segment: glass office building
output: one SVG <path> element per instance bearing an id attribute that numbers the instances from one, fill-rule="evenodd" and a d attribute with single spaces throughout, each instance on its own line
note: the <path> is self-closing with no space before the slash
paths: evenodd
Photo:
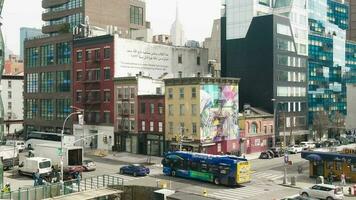
<path id="1" fill-rule="evenodd" d="M 346 40 L 346 31 L 348 28 L 348 21 L 349 11 L 348 4 L 333 0 L 309 0 L 308 7 L 309 13 L 308 17 L 309 23 L 309 86 L 308 94 L 309 108 L 309 124 L 311 125 L 316 112 L 325 111 L 331 119 L 337 112 L 345 116 L 347 112 L 346 107 L 346 82 L 355 82 L 355 78 L 351 74 L 355 75 L 356 66 L 355 43 Z"/>
<path id="2" fill-rule="evenodd" d="M 4 46 L 5 46 L 4 43 L 3 37 L 1 29 L 2 21 L 0 21 L 0 70 L 2 74 L 4 67 L 4 55 L 5 57 Z M 2 125 L 4 122 L 4 110 L 3 103 L 1 97 L 0 98 L 0 139 L 2 142 L 4 134 L 4 130 Z M 2 19 L 1 17 L 3 5 L 4 4 L 4 0 L 0 0 L 0 20 Z M 1 74 L 0 76 L 0 81 L 1 79 Z"/>

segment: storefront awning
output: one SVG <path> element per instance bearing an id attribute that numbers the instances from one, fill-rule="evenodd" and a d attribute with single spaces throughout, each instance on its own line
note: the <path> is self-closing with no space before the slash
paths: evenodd
<path id="1" fill-rule="evenodd" d="M 309 151 L 304 151 L 301 153 L 301 157 L 308 160 L 313 159 L 319 159 L 320 156 L 320 161 L 341 161 L 355 164 L 356 162 L 356 155 L 354 154 L 345 154 L 334 152 L 327 152 Z"/>
<path id="2" fill-rule="evenodd" d="M 307 158 L 304 159 L 311 161 L 321 161 L 322 159 L 319 155 L 315 154 L 311 154 L 305 157 Z"/>

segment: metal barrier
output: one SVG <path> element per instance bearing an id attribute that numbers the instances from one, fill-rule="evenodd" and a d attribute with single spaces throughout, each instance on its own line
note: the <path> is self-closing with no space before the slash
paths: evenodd
<path id="1" fill-rule="evenodd" d="M 8 193 L 0 192 L 0 199 L 28 200 L 37 200 L 55 197 L 88 190 L 104 188 L 108 186 L 124 186 L 124 179 L 115 176 L 107 175 L 101 175 L 101 176 L 86 178 L 79 180 L 78 179 L 74 180 L 66 181 L 62 183 L 55 183 L 38 186 L 26 188 L 19 188 L 18 190 L 12 191 Z"/>

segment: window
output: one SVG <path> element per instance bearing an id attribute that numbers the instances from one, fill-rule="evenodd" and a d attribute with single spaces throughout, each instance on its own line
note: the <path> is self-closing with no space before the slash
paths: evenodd
<path id="1" fill-rule="evenodd" d="M 124 99 L 128 99 L 129 97 L 129 88 L 124 88 Z"/>
<path id="2" fill-rule="evenodd" d="M 118 99 L 122 99 L 123 97 L 123 89 L 122 88 L 118 88 L 117 91 L 117 95 Z"/>
<path id="3" fill-rule="evenodd" d="M 130 88 L 130 97 L 131 99 L 135 98 L 135 88 Z"/>
<path id="4" fill-rule="evenodd" d="M 184 134 L 185 129 L 184 122 L 181 122 L 179 128 L 181 134 Z"/>
<path id="5" fill-rule="evenodd" d="M 141 110 L 140 108 L 141 112 L 140 110 L 141 114 L 145 114 L 146 113 L 146 109 L 145 108 L 146 104 L 145 103 L 141 103 Z"/>
<path id="6" fill-rule="evenodd" d="M 104 111 L 104 123 L 110 123 L 111 122 L 110 117 L 110 111 Z"/>
<path id="7" fill-rule="evenodd" d="M 76 102 L 78 103 L 82 102 L 82 91 L 76 91 Z"/>
<path id="8" fill-rule="evenodd" d="M 163 114 L 163 110 L 164 108 L 162 103 L 158 103 L 158 111 L 159 115 L 162 115 Z"/>
<path id="9" fill-rule="evenodd" d="M 173 97 L 173 90 L 174 89 L 170 88 L 168 90 L 168 95 L 169 99 L 172 99 Z"/>
<path id="10" fill-rule="evenodd" d="M 76 73 L 76 80 L 78 81 L 82 81 L 83 79 L 83 71 L 82 70 L 78 70 Z"/>
<path id="11" fill-rule="evenodd" d="M 71 44 L 68 42 L 61 42 L 56 44 L 56 56 L 57 64 L 70 64 L 71 62 L 71 52 L 72 52 L 71 48 Z"/>
<path id="12" fill-rule="evenodd" d="M 198 56 L 197 59 L 197 65 L 200 65 L 200 56 Z"/>
<path id="13" fill-rule="evenodd" d="M 197 124 L 193 122 L 192 125 L 192 134 L 195 135 L 197 134 Z"/>
<path id="14" fill-rule="evenodd" d="M 111 96 L 111 92 L 109 91 L 104 91 L 104 102 L 110 102 Z"/>
<path id="15" fill-rule="evenodd" d="M 351 170 L 352 172 L 356 172 L 356 164 L 351 164 Z"/>
<path id="16" fill-rule="evenodd" d="M 334 162 L 332 161 L 327 161 L 326 164 L 327 169 L 333 169 L 334 167 Z"/>
<path id="17" fill-rule="evenodd" d="M 251 133 L 252 133 L 256 134 L 257 132 L 257 125 L 254 121 L 251 125 Z"/>
<path id="18" fill-rule="evenodd" d="M 133 115 L 135 114 L 135 104 L 134 103 L 130 103 L 130 114 Z"/>
<path id="19" fill-rule="evenodd" d="M 168 133 L 171 134 L 173 134 L 173 122 L 170 122 L 168 123 L 169 129 Z M 355 166 L 355 172 L 356 170 L 356 164 Z"/>
<path id="20" fill-rule="evenodd" d="M 93 81 L 100 80 L 101 76 L 100 71 L 100 69 L 91 69 L 87 71 L 87 79 L 91 81 Z"/>
<path id="21" fill-rule="evenodd" d="M 117 106 L 117 110 L 118 116 L 122 115 L 122 108 L 123 110 L 122 106 L 123 107 L 121 103 L 118 103 Z"/>
<path id="22" fill-rule="evenodd" d="M 184 88 L 179 88 L 179 95 L 181 99 L 184 99 Z"/>
<path id="23" fill-rule="evenodd" d="M 125 102 L 124 104 L 123 102 L 123 112 L 125 115 L 129 114 L 129 108 L 130 110 L 129 105 L 130 107 L 129 103 Z"/>
<path id="24" fill-rule="evenodd" d="M 56 72 L 56 79 L 57 77 L 56 84 L 56 91 L 59 92 L 69 92 L 71 87 L 70 75 L 70 71 L 58 71 L 60 72 Z"/>
<path id="25" fill-rule="evenodd" d="M 81 51 L 77 51 L 76 54 L 76 58 L 77 62 L 82 62 L 83 56 L 83 52 L 80 50 Z"/>
<path id="26" fill-rule="evenodd" d="M 182 64 L 182 55 L 178 55 L 178 64 Z"/>
<path id="27" fill-rule="evenodd" d="M 39 48 L 35 47 L 31 47 L 33 48 L 28 48 L 25 50 L 25 54 L 27 62 L 26 63 L 26 67 L 33 68 L 31 67 L 36 67 L 38 66 L 39 58 Z"/>
<path id="28" fill-rule="evenodd" d="M 142 121 L 141 124 L 141 130 L 144 131 L 145 131 L 146 125 L 145 126 L 145 121 Z"/>
<path id="29" fill-rule="evenodd" d="M 270 0 L 259 0 L 259 4 L 267 6 L 270 6 Z"/>
<path id="30" fill-rule="evenodd" d="M 163 132 L 163 122 L 158 122 L 158 128 L 159 130 L 157 131 L 162 132 Z"/>
<path id="31" fill-rule="evenodd" d="M 10 80 L 8 80 L 8 88 L 11 88 L 12 86 L 12 81 Z"/>
<path id="32" fill-rule="evenodd" d="M 195 104 L 190 105 L 192 106 L 192 116 L 196 116 L 197 114 L 197 105 Z"/>
<path id="33" fill-rule="evenodd" d="M 39 78 L 37 73 L 32 73 L 34 74 L 28 74 L 26 75 L 27 89 L 26 87 L 27 93 L 37 93 L 38 91 L 39 85 L 38 81 L 39 82 L 38 78 Z"/>
<path id="34" fill-rule="evenodd" d="M 196 98 L 196 88 L 194 87 L 192 87 L 191 92 L 191 96 L 192 98 Z"/>
<path id="35" fill-rule="evenodd" d="M 86 54 L 85 57 L 86 61 L 90 61 L 91 59 L 91 50 L 86 50 Z"/>
<path id="36" fill-rule="evenodd" d="M 152 121 L 150 121 L 150 131 L 153 132 L 154 130 L 154 122 Z"/>
<path id="37" fill-rule="evenodd" d="M 45 66 L 49 65 L 54 64 L 54 45 L 52 44 L 47 44 L 49 45 L 45 45 L 40 47 L 41 57 L 41 66 Z"/>
<path id="38" fill-rule="evenodd" d="M 37 115 L 38 111 L 37 100 L 33 99 L 26 99 L 25 102 L 25 113 L 26 113 L 25 115 L 26 119 L 34 119 Z"/>
<path id="39" fill-rule="evenodd" d="M 132 24 L 141 25 L 142 27 L 143 23 L 143 8 L 135 6 L 130 6 L 130 23 Z"/>
<path id="40" fill-rule="evenodd" d="M 12 108 L 12 102 L 8 102 L 8 110 L 11 110 Z"/>
<path id="41" fill-rule="evenodd" d="M 135 125 L 135 120 L 130 120 L 130 131 L 134 131 L 135 129 L 135 127 L 136 123 Z"/>
<path id="42" fill-rule="evenodd" d="M 340 162 L 336 162 L 336 170 L 341 171 L 342 169 L 342 164 L 344 163 Z"/>
<path id="43" fill-rule="evenodd" d="M 100 61 L 100 49 L 95 49 L 94 52 L 95 59 L 93 60 L 97 61 Z"/>
<path id="44" fill-rule="evenodd" d="M 180 116 L 184 116 L 184 111 L 185 113 L 184 108 L 185 105 L 184 104 L 180 104 Z"/>
<path id="45" fill-rule="evenodd" d="M 286 25 L 281 24 L 277 24 L 277 33 L 280 34 L 289 36 L 293 36 L 291 34 L 290 27 Z"/>
<path id="46" fill-rule="evenodd" d="M 40 81 L 40 88 L 41 92 L 47 93 L 52 92 L 54 92 L 54 82 L 55 84 L 54 76 L 54 72 L 44 72 L 40 74 L 41 83 Z"/>
<path id="47" fill-rule="evenodd" d="M 110 48 L 104 48 L 104 59 L 109 59 L 110 58 L 111 50 Z"/>
<path id="48" fill-rule="evenodd" d="M 154 114 L 154 104 L 152 102 L 150 105 L 150 114 Z"/>
<path id="49" fill-rule="evenodd" d="M 10 91 L 8 91 L 8 99 L 11 99 L 12 97 L 12 92 Z"/>
<path id="50" fill-rule="evenodd" d="M 53 120 L 54 115 L 54 111 L 53 100 L 47 99 L 41 99 L 40 102 L 40 106 L 41 114 L 40 116 L 45 120 Z"/>
<path id="51" fill-rule="evenodd" d="M 111 72 L 110 67 L 105 67 L 104 70 L 104 79 L 106 80 L 110 80 L 111 78 Z"/>
<path id="52" fill-rule="evenodd" d="M 173 105 L 171 104 L 169 105 L 168 106 L 168 112 L 170 116 L 173 116 Z"/>

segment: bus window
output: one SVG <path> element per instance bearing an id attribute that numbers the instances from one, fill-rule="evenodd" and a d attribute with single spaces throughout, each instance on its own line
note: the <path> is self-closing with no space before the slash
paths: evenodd
<path id="1" fill-rule="evenodd" d="M 201 163 L 201 171 L 203 172 L 207 172 L 208 170 L 208 165 L 205 163 Z"/>
<path id="2" fill-rule="evenodd" d="M 220 174 L 224 174 L 225 175 L 229 173 L 230 169 L 229 167 L 225 166 L 219 166 Z"/>
<path id="3" fill-rule="evenodd" d="M 199 171 L 199 166 L 197 165 L 200 165 L 196 162 L 192 161 L 190 164 L 190 169 L 192 170 Z"/>
<path id="4" fill-rule="evenodd" d="M 209 172 L 216 173 L 220 172 L 219 171 L 218 166 L 214 165 L 209 165 Z"/>

